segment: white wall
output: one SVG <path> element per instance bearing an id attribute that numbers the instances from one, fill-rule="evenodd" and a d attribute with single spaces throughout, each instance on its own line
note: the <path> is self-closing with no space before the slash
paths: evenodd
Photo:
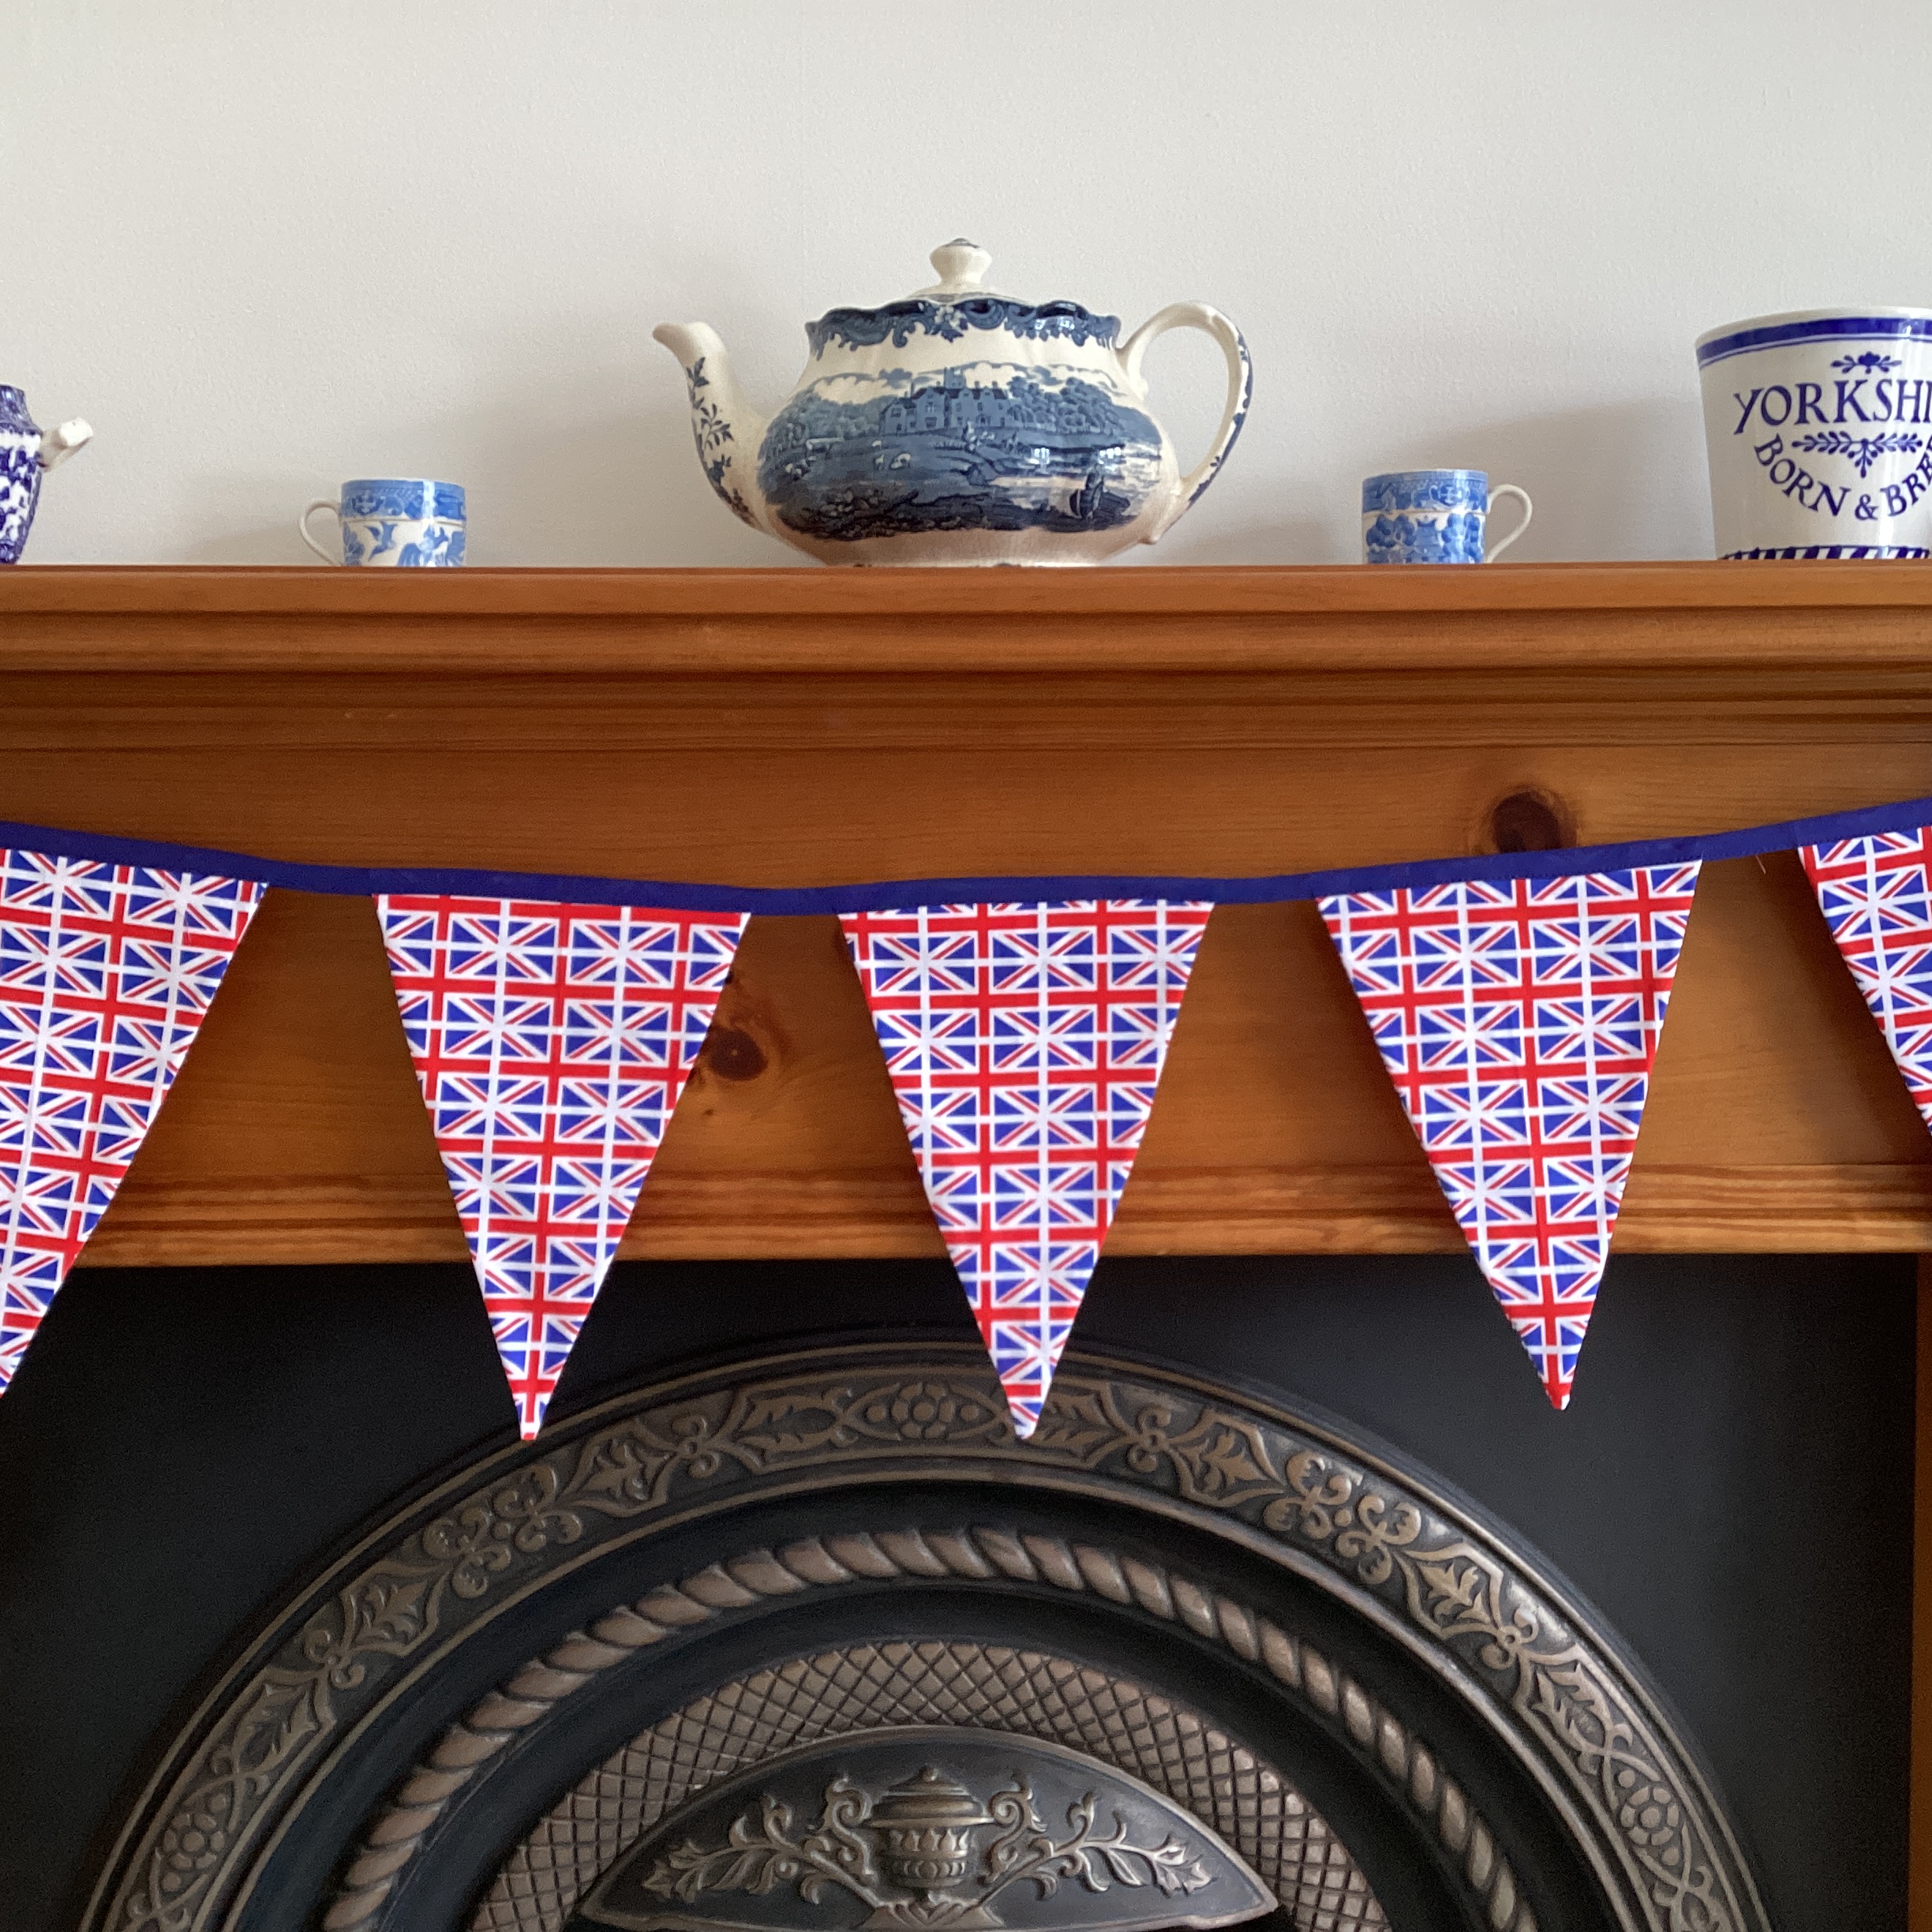
<path id="1" fill-rule="evenodd" d="M 1137 321 L 1170 299 L 1208 300 L 1243 326 L 1259 371 L 1251 425 L 1220 481 L 1146 562 L 1324 561 L 1355 556 L 1358 478 L 1421 462 L 1478 466 L 1532 490 L 1540 515 L 1519 559 L 1708 556 L 1710 536 L 1691 339 L 1705 327 L 1768 311 L 1848 301 L 1932 305 L 1923 118 L 1932 84 L 1932 14 L 1870 0 L 687 0 L 684 6 L 562 0 L 4 0 L 0 5 L 0 380 L 21 384 L 43 425 L 84 413 L 99 441 L 50 483 L 32 561 L 301 562 L 294 511 L 347 475 L 431 473 L 469 487 L 475 563 L 758 564 L 794 560 L 727 515 L 698 474 L 677 367 L 648 334 L 660 319 L 706 319 L 731 343 L 753 400 L 774 406 L 803 363 L 802 321 L 834 304 L 891 300 L 929 281 L 928 249 L 964 232 L 994 251 L 995 285 L 1034 299 L 1067 295 Z M 1219 355 L 1204 338 L 1170 337 L 1153 355 L 1155 404 L 1191 460 L 1219 411 Z"/>

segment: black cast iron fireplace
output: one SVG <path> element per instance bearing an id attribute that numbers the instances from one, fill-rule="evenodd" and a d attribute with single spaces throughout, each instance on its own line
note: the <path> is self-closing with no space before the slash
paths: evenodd
<path id="1" fill-rule="evenodd" d="M 756 1932 L 799 1927 L 1208 1928 L 1264 1916 L 1302 1932 L 1375 1926 L 1522 1932 L 1763 1932 L 1769 1922 L 1736 1837 L 1689 1743 L 1612 1634 L 1530 1554 L 1428 1473 L 1312 1409 L 1273 1403 L 1179 1370 L 1076 1350 L 1063 1365 L 1039 1433 L 1019 1445 L 976 1348 L 930 1340 L 799 1349 L 648 1383 L 560 1421 L 536 1445 L 488 1455 L 367 1533 L 286 1603 L 179 1728 L 112 1847 L 85 1921 L 89 1932 L 587 1932 L 591 1926 Z"/>

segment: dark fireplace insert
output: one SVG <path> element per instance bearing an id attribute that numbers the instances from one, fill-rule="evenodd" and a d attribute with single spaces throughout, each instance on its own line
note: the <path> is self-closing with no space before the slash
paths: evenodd
<path id="1" fill-rule="evenodd" d="M 1001 1926 L 1084 1932 L 1272 1921 L 1301 1932 L 1388 1926 L 1400 1932 L 1765 1932 L 1770 1923 L 1737 1835 L 1690 1740 L 1612 1631 L 1522 1544 L 1423 1467 L 1320 1411 L 1146 1361 L 1076 1350 L 1034 1440 L 1016 1443 L 985 1361 L 971 1344 L 927 1339 L 780 1350 L 642 1384 L 559 1421 L 534 1445 L 489 1453 L 369 1530 L 285 1602 L 185 1719 L 126 1813 L 84 1918 L 88 1932 L 586 1932 L 593 1926 L 718 1932 Z"/>

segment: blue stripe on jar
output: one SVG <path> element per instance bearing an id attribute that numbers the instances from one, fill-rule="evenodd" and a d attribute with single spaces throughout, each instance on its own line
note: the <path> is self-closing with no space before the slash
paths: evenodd
<path id="1" fill-rule="evenodd" d="M 1743 329 L 1698 345 L 1697 353 L 1699 368 L 1736 354 L 1809 341 L 1881 340 L 1932 341 L 1932 316 L 1831 318 Z"/>
<path id="2" fill-rule="evenodd" d="M 1750 549 L 1724 554 L 1722 560 L 1923 560 L 1932 555 L 1932 551 L 1919 547 L 1840 545 Z"/>

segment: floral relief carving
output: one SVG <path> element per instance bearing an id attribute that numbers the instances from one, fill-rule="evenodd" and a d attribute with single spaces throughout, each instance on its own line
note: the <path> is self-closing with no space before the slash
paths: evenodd
<path id="1" fill-rule="evenodd" d="M 1716 1932 L 1737 1922 L 1719 1895 L 1717 1875 L 1664 1766 L 1601 1672 L 1496 1556 L 1364 1469 L 1203 1402 L 1191 1413 L 1166 1398 L 1130 1409 L 1118 1384 L 1057 1387 L 1035 1446 L 1074 1447 L 1086 1467 L 1103 1467 L 1110 1455 L 1143 1477 L 1167 1472 L 1189 1500 L 1229 1510 L 1262 1497 L 1261 1526 L 1279 1536 L 1319 1552 L 1372 1591 L 1395 1587 L 1411 1622 L 1442 1644 L 1471 1654 L 1517 1711 L 1556 1749 L 1552 1754 L 1612 1821 L 1673 1932 Z M 1063 1433 L 1053 1426 L 1063 1408 L 1071 1426 Z"/>
<path id="2" fill-rule="evenodd" d="M 840 1773 L 822 1792 L 816 1826 L 795 1822 L 794 1808 L 768 1791 L 732 1822 L 723 1842 L 710 1847 L 689 1839 L 672 1846 L 637 1882 L 645 1896 L 690 1907 L 712 1893 L 792 1891 L 809 1906 L 841 1889 L 869 1910 L 869 1932 L 938 1932 L 948 1926 L 987 1932 L 1005 1923 L 992 1904 L 1002 1893 L 1031 1884 L 1040 1901 L 1052 1897 L 1065 1879 L 1096 1893 L 1117 1886 L 1182 1899 L 1214 1885 L 1221 1877 L 1192 1840 L 1169 1832 L 1157 1843 L 1136 1842 L 1118 1810 L 1106 1829 L 1098 1795 L 1091 1790 L 1067 1807 L 1068 1834 L 1057 1838 L 1043 1818 L 1028 1776 L 1016 1770 L 1007 1785 L 978 1801 L 963 1787 L 929 1769 L 911 1784 L 881 1794 Z M 909 1829 L 886 1822 L 893 1805 L 932 1795 L 964 1822 Z M 1248 1903 L 1249 1917 L 1273 1902 L 1264 1893 Z M 990 1843 L 974 1843 L 979 1826 L 998 1828 Z M 727 1929 L 734 1922 L 719 1915 L 712 1921 Z"/>
<path id="3" fill-rule="evenodd" d="M 1601 1820 L 1649 1890 L 1658 1926 L 1676 1932 L 1724 1932 L 1740 1925 L 1729 1868 L 1709 1837 L 1707 1807 L 1606 1657 L 1579 1639 L 1536 1582 L 1485 1541 L 1390 1477 L 1312 1436 L 1169 1384 L 1062 1368 L 1033 1439 L 1017 1444 L 990 1376 L 974 1368 L 937 1368 L 929 1357 L 911 1371 L 883 1365 L 841 1373 L 777 1375 L 646 1409 L 559 1444 L 462 1499 L 341 1588 L 259 1673 L 254 1690 L 198 1748 L 107 1923 L 114 1932 L 203 1932 L 222 1881 L 284 1793 L 296 1788 L 339 1726 L 339 1699 L 366 1700 L 402 1663 L 444 1638 L 449 1625 L 562 1548 L 711 1488 L 723 1490 L 771 1473 L 907 1455 L 1074 1469 L 1245 1520 L 1383 1600 L 1481 1682 Z"/>
<path id="4" fill-rule="evenodd" d="M 596 1511 L 615 1518 L 629 1517 L 661 1506 L 680 1477 L 701 1482 L 715 1477 L 725 1467 L 728 1457 L 739 1469 L 755 1466 L 726 1436 L 720 1440 L 712 1417 L 700 1407 L 650 1413 L 593 1436 L 580 1453 L 568 1482 L 565 1499 L 572 1508 Z"/>

